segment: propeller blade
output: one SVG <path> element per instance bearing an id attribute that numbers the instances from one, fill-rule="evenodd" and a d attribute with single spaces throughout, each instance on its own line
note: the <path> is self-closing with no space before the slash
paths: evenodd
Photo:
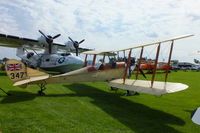
<path id="1" fill-rule="evenodd" d="M 79 43 L 80 44 L 86 40 L 84 39 L 79 42 L 77 41 L 74 41 L 72 38 L 68 37 L 69 39 L 69 41 L 70 39 L 73 44 L 76 51 L 76 55 L 77 57 L 79 53 L 78 49 L 79 47 Z"/>
<path id="2" fill-rule="evenodd" d="M 76 49 L 76 55 L 77 57 L 79 52 L 78 51 L 78 46 Z"/>
<path id="3" fill-rule="evenodd" d="M 77 44 L 80 44 L 86 40 L 84 39 L 82 40 Z"/>
<path id="4" fill-rule="evenodd" d="M 52 38 L 54 39 L 60 36 L 62 34 L 57 34 L 57 35 Z"/>
<path id="5" fill-rule="evenodd" d="M 46 39 L 47 37 L 43 32 L 39 30 L 40 34 L 41 33 Z"/>
<path id="6" fill-rule="evenodd" d="M 69 36 L 68 38 L 74 43 L 75 43 Z"/>

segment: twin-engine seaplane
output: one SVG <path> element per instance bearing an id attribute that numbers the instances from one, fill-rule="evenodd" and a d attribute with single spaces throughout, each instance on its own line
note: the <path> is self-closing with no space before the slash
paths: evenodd
<path id="1" fill-rule="evenodd" d="M 78 57 L 79 52 L 87 51 L 92 49 L 80 48 L 79 45 L 85 41 L 84 39 L 79 42 L 73 40 L 69 37 L 68 37 L 70 41 L 65 42 L 67 43 L 62 44 L 58 43 L 53 43 L 54 39 L 58 38 L 61 34 L 58 34 L 54 36 L 46 35 L 41 31 L 39 30 L 40 34 L 41 32 L 41 37 L 40 37 L 36 40 L 32 39 L 19 37 L 10 35 L 0 34 L 0 46 L 4 47 L 17 48 L 17 53 L 16 55 L 21 58 L 23 62 L 32 68 L 41 68 L 41 69 L 49 71 L 53 71 L 63 73 L 79 69 L 82 67 L 83 61 L 80 57 Z M 39 50 L 44 50 L 44 52 L 39 54 L 37 51 Z M 71 53 L 76 53 L 76 56 L 75 56 Z M 60 54 L 59 51 L 63 51 Z M 27 50 L 32 50 L 31 52 Z"/>
<path id="2" fill-rule="evenodd" d="M 165 74 L 165 78 L 163 82 L 159 81 L 155 81 L 157 67 L 161 46 L 162 45 L 166 45 L 168 41 L 170 45 L 170 51 L 168 57 L 168 61 L 167 63 L 170 67 L 170 63 L 174 42 L 176 40 L 193 36 L 191 35 L 186 35 L 184 36 L 176 37 L 174 38 L 156 42 L 145 44 L 138 46 L 125 49 L 109 51 L 87 51 L 82 53 L 85 54 L 85 60 L 83 64 L 83 68 L 58 75 L 51 75 L 28 67 L 20 61 L 12 59 L 7 61 L 5 66 L 7 74 L 12 81 L 14 86 L 18 86 L 22 88 L 26 88 L 29 84 L 35 84 L 39 85 L 41 90 L 37 92 L 41 95 L 45 95 L 43 91 L 46 89 L 45 86 L 46 84 L 63 83 L 86 82 L 99 82 L 106 81 L 110 87 L 122 89 L 129 91 L 135 91 L 135 92 L 151 94 L 156 95 L 160 95 L 177 92 L 188 88 L 188 86 L 181 83 L 177 83 L 167 82 L 169 67 L 168 68 Z M 143 52 L 146 47 L 153 46 L 151 45 L 156 45 L 157 47 L 153 72 L 151 80 L 139 80 L 139 74 L 141 74 L 145 77 L 144 73 L 140 70 L 141 60 L 143 57 Z M 128 50 L 128 55 L 125 59 L 125 61 L 121 61 L 113 60 L 115 59 L 110 57 L 120 52 L 124 52 Z M 135 49 L 141 49 L 139 58 L 138 59 L 139 63 L 135 64 L 131 57 Z M 135 75 L 135 79 L 127 79 L 132 72 L 130 72 L 131 66 L 136 66 L 132 70 L 136 69 Z M 88 65 L 87 62 L 88 55 L 93 56 L 93 60 L 91 65 Z M 100 62 L 101 60 L 101 65 L 96 65 L 97 56 L 101 57 Z M 105 59 L 109 56 L 109 60 Z M 110 63 L 106 63 L 107 60 Z"/>

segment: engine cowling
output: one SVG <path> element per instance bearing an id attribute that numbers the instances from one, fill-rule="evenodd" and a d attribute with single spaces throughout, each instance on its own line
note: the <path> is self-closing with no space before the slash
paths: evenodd
<path id="1" fill-rule="evenodd" d="M 48 46 L 48 42 L 47 44 L 45 37 L 41 36 L 38 38 L 39 44 L 43 47 L 47 47 Z"/>
<path id="2" fill-rule="evenodd" d="M 66 50 L 70 50 L 68 49 L 72 50 L 76 50 L 75 49 L 73 42 L 69 41 L 68 40 L 65 44 L 64 42 Z"/>

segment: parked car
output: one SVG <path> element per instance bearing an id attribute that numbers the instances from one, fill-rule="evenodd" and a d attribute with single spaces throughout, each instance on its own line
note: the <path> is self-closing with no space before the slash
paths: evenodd
<path id="1" fill-rule="evenodd" d="M 191 70 L 200 70 L 200 66 L 198 65 L 193 65 L 191 68 Z"/>
<path id="2" fill-rule="evenodd" d="M 181 69 L 180 68 L 178 65 L 173 65 L 172 64 L 171 69 L 176 71 Z"/>

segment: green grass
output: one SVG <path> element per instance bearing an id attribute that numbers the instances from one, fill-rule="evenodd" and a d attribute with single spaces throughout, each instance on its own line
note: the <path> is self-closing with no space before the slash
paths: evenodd
<path id="1" fill-rule="evenodd" d="M 190 86 L 189 89 L 180 92 L 159 97 L 145 94 L 141 94 L 138 96 L 131 96 L 129 97 L 123 96 L 125 92 L 123 90 L 119 90 L 116 92 L 110 91 L 109 87 L 106 86 L 106 83 L 88 83 L 66 84 L 47 85 L 46 96 L 38 96 L 37 93 L 39 87 L 35 85 L 30 86 L 26 89 L 22 89 L 17 87 L 13 87 L 11 82 L 3 72 L 0 73 L 0 87 L 12 94 L 12 96 L 6 96 L 4 93 L 0 92 L 0 132 L 5 133 L 36 133 L 41 132 L 54 133 L 56 132 L 61 133 L 72 132 L 81 133 L 97 133 L 95 132 L 104 133 L 110 133 L 112 132 L 117 133 L 122 132 L 129 133 L 133 132 L 138 133 L 196 133 L 200 132 L 200 126 L 194 124 L 190 118 L 191 112 L 200 105 L 200 72 L 181 72 L 173 72 L 169 74 L 169 81 L 185 83 Z M 160 80 L 164 79 L 162 74 L 158 74 L 156 79 Z"/>

